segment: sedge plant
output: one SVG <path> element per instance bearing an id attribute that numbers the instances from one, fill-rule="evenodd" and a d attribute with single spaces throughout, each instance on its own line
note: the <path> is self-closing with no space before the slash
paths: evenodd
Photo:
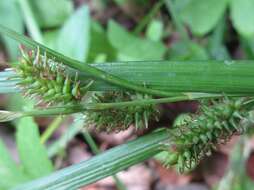
<path id="1" fill-rule="evenodd" d="M 20 61 L 1 73 L 0 87 L 7 92 L 21 92 L 25 97 L 34 99 L 38 102 L 35 108 L 29 111 L 19 111 L 15 112 L 5 111 L 0 111 L 0 121 L 4 122 L 27 116 L 40 116 L 67 115 L 75 113 L 82 113 L 88 126 L 94 126 L 98 131 L 117 132 L 126 129 L 131 126 L 135 126 L 136 130 L 149 128 L 149 122 L 160 120 L 160 113 L 159 104 L 190 100 L 196 100 L 200 102 L 200 107 L 196 113 L 180 115 L 176 120 L 174 126 L 169 129 L 159 129 L 152 133 L 99 155 L 87 161 L 56 172 L 48 176 L 17 187 L 16 189 L 75 189 L 116 173 L 122 170 L 147 159 L 162 151 L 166 153 L 162 161 L 166 167 L 176 167 L 180 173 L 188 172 L 194 169 L 204 157 L 208 156 L 222 144 L 226 143 L 234 135 L 240 135 L 249 130 L 254 125 L 254 97 L 253 72 L 254 64 L 249 61 L 206 61 L 200 62 L 158 61 L 128 62 L 105 63 L 93 65 L 79 62 L 50 49 L 28 38 L 1 26 L 0 33 L 9 36 L 22 44 Z M 156 71 L 155 76 L 150 75 Z"/>

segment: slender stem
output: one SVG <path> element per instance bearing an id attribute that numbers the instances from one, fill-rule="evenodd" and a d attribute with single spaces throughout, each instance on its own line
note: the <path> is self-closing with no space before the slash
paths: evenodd
<path id="1" fill-rule="evenodd" d="M 133 32 L 133 33 L 137 35 L 138 34 L 141 32 L 154 16 L 160 9 L 163 4 L 163 0 L 158 1 L 155 5 L 154 5 L 152 9 L 138 24 L 135 28 Z"/>
<path id="2" fill-rule="evenodd" d="M 56 130 L 57 129 L 59 128 L 61 123 L 62 123 L 63 119 L 63 117 L 61 116 L 57 116 L 59 117 L 56 117 L 53 121 L 48 127 L 44 133 L 43 133 L 41 137 L 40 142 L 43 144 L 49 139 Z"/>
<path id="3" fill-rule="evenodd" d="M 47 148 L 48 155 L 51 159 L 53 157 L 60 152 L 66 148 L 68 144 L 75 136 L 81 132 L 84 126 L 84 116 L 81 114 L 75 114 L 73 118 L 73 122 L 69 125 L 65 132 L 65 134 L 64 132 L 60 138 L 59 138 Z"/>
<path id="4" fill-rule="evenodd" d="M 32 38 L 40 43 L 43 43 L 43 38 L 40 30 L 38 25 L 37 24 L 35 20 L 35 16 L 31 7 L 28 0 L 19 0 L 19 3 L 21 8 L 24 15 L 25 21 L 29 32 Z"/>
<path id="5" fill-rule="evenodd" d="M 196 94 L 191 94 L 191 93 L 187 96 L 182 96 L 165 98 L 155 99 L 150 99 L 138 100 L 122 102 L 110 103 L 89 103 L 59 107 L 54 107 L 42 110 L 35 110 L 24 112 L 22 112 L 22 116 L 48 116 L 65 114 L 69 114 L 91 110 L 95 111 L 109 109 L 113 108 L 118 109 L 125 107 L 132 106 L 137 106 L 152 105 L 157 104 L 174 102 L 190 100 L 195 100 L 207 98 L 213 98 L 220 97 L 223 95 L 217 94 L 202 94 L 204 93 Z"/>
<path id="6" fill-rule="evenodd" d="M 83 135 L 87 142 L 93 153 L 97 155 L 97 154 L 101 153 L 101 152 L 96 143 L 90 134 L 89 131 L 88 132 L 85 128 L 82 132 Z M 117 189 L 122 190 L 127 190 L 125 186 L 122 182 L 117 176 L 118 175 L 114 175 L 112 176 L 115 181 L 117 188 Z"/>
<path id="7" fill-rule="evenodd" d="M 84 130 L 83 128 L 82 133 L 89 146 L 94 154 L 99 154 L 101 152 L 97 145 L 96 144 L 96 143 L 90 134 L 89 131 L 88 132 L 85 128 Z"/>
<path id="8" fill-rule="evenodd" d="M 189 95 L 183 96 L 172 97 L 156 99 L 147 99 L 130 101 L 122 102 L 110 103 L 106 103 L 88 104 L 86 106 L 87 110 L 101 110 L 113 108 L 121 108 L 131 106 L 142 106 L 158 104 L 165 103 L 176 102 L 190 100 L 195 100 L 199 99 L 210 98 L 221 97 L 221 95 L 213 94 L 201 94 L 203 93 L 197 94 L 192 94 L 190 93 Z"/>

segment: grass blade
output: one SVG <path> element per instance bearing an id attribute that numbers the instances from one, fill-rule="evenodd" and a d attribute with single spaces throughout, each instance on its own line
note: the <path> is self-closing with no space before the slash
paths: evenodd
<path id="1" fill-rule="evenodd" d="M 214 93 L 253 94 L 254 90 L 254 83 L 252 82 L 254 79 L 254 61 L 241 60 L 243 61 L 150 61 L 128 62 L 120 62 L 97 64 L 93 64 L 94 67 L 101 70 L 134 83 L 134 82 L 139 85 L 146 85 L 155 89 L 170 92 L 206 92 Z M 113 86 L 100 80 L 96 80 L 90 90 L 98 91 L 107 90 L 105 91 L 114 90 L 119 90 L 119 87 Z M 78 72 L 82 81 L 92 76 L 84 72 Z M 2 73 L 0 74 L 0 78 L 6 79 L 9 74 L 10 78 L 14 73 L 5 70 L 6 74 Z M 0 91 L 1 89 L 3 81 L 0 80 Z M 13 86 L 10 86 L 10 90 L 12 90 Z M 7 88 L 7 84 L 3 86 Z"/>
<path id="2" fill-rule="evenodd" d="M 9 29 L 1 25 L 0 26 L 0 34 L 2 34 L 8 36 L 13 39 L 21 43 L 22 43 L 30 48 L 35 49 L 39 47 L 42 51 L 43 52 L 41 53 L 46 52 L 48 56 L 59 62 L 61 62 L 67 66 L 74 69 L 78 70 L 78 71 L 90 74 L 93 78 L 101 79 L 101 80 L 111 84 L 135 91 L 149 94 L 154 95 L 166 96 L 170 96 L 173 94 L 169 92 L 165 92 L 158 90 L 147 88 L 128 81 L 105 72 L 94 67 L 88 64 L 86 64 L 70 58 L 51 49 L 39 43 L 34 41 L 23 35 L 21 35 L 12 30 Z"/>
<path id="3" fill-rule="evenodd" d="M 162 145 L 161 143 L 169 138 L 169 136 L 166 130 L 160 130 L 150 134 L 127 143 L 111 149 L 92 158 L 79 164 L 71 166 L 56 172 L 48 176 L 17 187 L 14 190 L 68 190 L 72 190 L 95 182 L 101 179 L 115 174 L 131 166 L 141 162 L 153 156 L 159 152 Z"/>

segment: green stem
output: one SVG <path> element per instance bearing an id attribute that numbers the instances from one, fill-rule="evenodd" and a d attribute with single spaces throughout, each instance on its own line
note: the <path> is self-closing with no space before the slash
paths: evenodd
<path id="1" fill-rule="evenodd" d="M 37 24 L 34 18 L 35 18 L 35 16 L 32 10 L 28 0 L 18 0 L 21 8 L 23 12 L 26 24 L 29 32 L 32 38 L 40 43 L 43 43 L 43 38 L 38 25 Z"/>
<path id="2" fill-rule="evenodd" d="M 94 140 L 90 134 L 85 128 L 82 132 L 83 135 L 89 146 L 94 154 L 98 154 L 101 153 L 100 149 L 99 149 Z"/>
<path id="3" fill-rule="evenodd" d="M 157 104 L 174 102 L 190 100 L 195 100 L 207 98 L 213 98 L 220 97 L 223 95 L 211 94 L 201 94 L 203 93 L 197 94 L 191 94 L 191 93 L 187 96 L 172 97 L 166 98 L 154 99 L 150 99 L 138 100 L 122 102 L 110 103 L 89 103 L 76 105 L 72 105 L 63 107 L 54 107 L 42 110 L 35 110 L 24 112 L 22 112 L 22 116 L 48 116 L 57 115 L 64 114 L 62 115 L 76 113 L 91 110 L 95 111 L 109 109 L 113 108 L 118 109 L 125 107 L 132 106 L 139 106 L 152 105 Z"/>
<path id="4" fill-rule="evenodd" d="M 61 137 L 60 137 L 53 143 L 47 148 L 48 155 L 51 159 L 53 157 L 60 152 L 66 148 L 68 144 L 77 134 L 81 132 L 84 126 L 84 116 L 81 114 L 77 114 L 73 116 L 73 121 L 68 127 L 62 135 Z"/>
<path id="5" fill-rule="evenodd" d="M 50 124 L 46 130 L 42 135 L 40 141 L 43 144 L 49 139 L 56 130 L 57 129 L 59 128 L 61 123 L 62 123 L 63 119 L 63 117 L 62 116 L 58 116 L 58 117 L 54 119 L 52 123 Z"/>
<path id="6" fill-rule="evenodd" d="M 137 35 L 138 34 L 141 32 L 154 16 L 160 9 L 163 4 L 163 0 L 161 0 L 155 4 L 152 9 L 138 24 L 135 28 L 133 32 L 133 33 Z"/>
<path id="7" fill-rule="evenodd" d="M 87 142 L 93 153 L 97 155 L 97 154 L 101 153 L 101 152 L 94 140 L 90 134 L 85 128 L 82 132 L 83 135 Z M 114 175 L 112 176 L 115 181 L 116 185 L 118 190 L 127 190 L 125 186 L 117 176 L 118 175 Z"/>

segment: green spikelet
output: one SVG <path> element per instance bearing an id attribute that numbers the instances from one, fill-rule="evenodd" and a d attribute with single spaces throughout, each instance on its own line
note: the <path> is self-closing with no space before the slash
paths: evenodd
<path id="1" fill-rule="evenodd" d="M 42 102 L 50 104 L 64 104 L 75 103 L 80 102 L 82 97 L 88 89 L 91 84 L 91 81 L 87 86 L 81 87 L 79 82 L 77 74 L 74 79 L 66 73 L 66 69 L 64 65 L 58 63 L 53 60 L 48 58 L 46 54 L 42 55 L 41 56 L 39 48 L 35 51 L 31 51 L 27 52 L 22 48 L 21 49 L 22 56 L 19 63 L 15 68 L 15 70 L 21 80 L 21 81 L 18 85 L 22 90 L 27 97 L 34 98 L 34 97 L 39 98 Z"/>
<path id="2" fill-rule="evenodd" d="M 236 100 L 225 100 L 216 102 L 212 102 L 209 106 L 203 105 L 201 106 L 200 113 L 196 115 L 194 114 L 185 114 L 180 116 L 176 121 L 174 125 L 173 129 L 170 129 L 171 138 L 171 142 L 170 148 L 168 152 L 168 157 L 165 161 L 165 165 L 168 166 L 176 165 L 177 169 L 181 173 L 189 171 L 195 167 L 205 156 L 211 155 L 212 151 L 217 149 L 218 145 L 226 143 L 230 139 L 232 135 L 239 134 L 243 133 L 249 125 L 247 124 L 246 119 L 248 116 L 249 112 L 243 108 L 244 99 L 240 99 Z"/>
<path id="3" fill-rule="evenodd" d="M 90 124 L 94 124 L 96 128 L 100 131 L 105 131 L 110 132 L 114 131 L 116 132 L 127 129 L 131 125 L 135 125 L 136 129 L 147 128 L 148 126 L 148 122 L 152 120 L 158 120 L 159 112 L 155 105 L 148 105 L 146 106 L 132 106 L 121 108 L 115 108 L 104 110 L 98 111 L 88 112 L 88 120 Z M 148 98 L 150 97 L 146 95 L 136 94 L 132 94 L 128 92 L 107 92 L 102 94 L 96 93 L 92 98 L 92 102 L 97 103 L 104 103 L 115 102 L 113 103 L 134 100 Z"/>

